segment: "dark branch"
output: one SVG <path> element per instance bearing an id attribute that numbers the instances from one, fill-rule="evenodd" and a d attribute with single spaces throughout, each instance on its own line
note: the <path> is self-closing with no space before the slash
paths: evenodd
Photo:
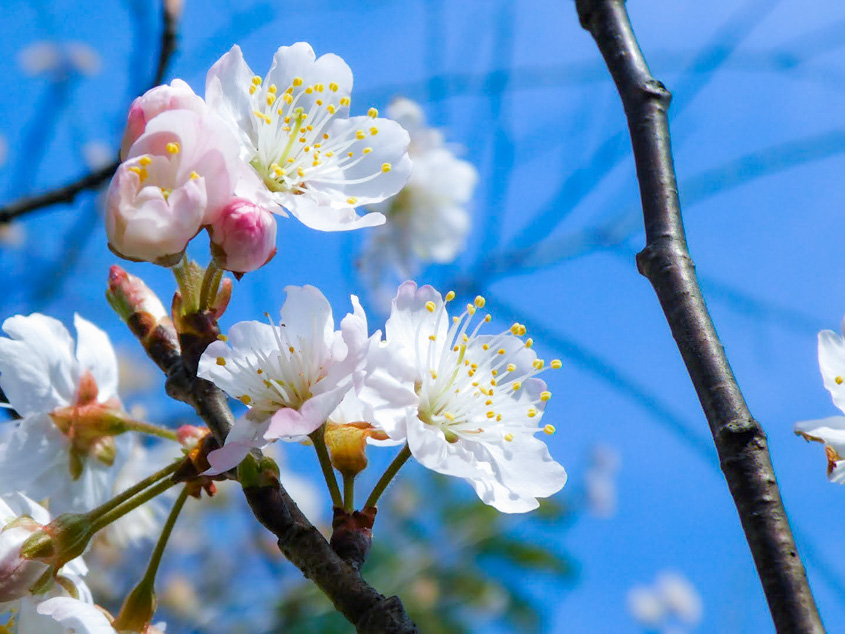
<path id="1" fill-rule="evenodd" d="M 30 212 L 59 203 L 71 203 L 78 195 L 84 191 L 97 188 L 110 179 L 119 166 L 120 162 L 116 160 L 108 165 L 98 169 L 66 185 L 38 195 L 22 198 L 0 208 L 0 224 L 7 223 L 16 218 Z M 170 60 L 176 48 L 177 32 L 177 17 L 168 10 L 168 2 L 163 2 L 163 27 L 159 57 L 156 72 L 149 87 L 154 87 L 162 83 Z"/>
<path id="2" fill-rule="evenodd" d="M 754 420 L 743 398 L 710 318 L 686 243 L 674 170 L 667 114 L 671 96 L 664 86 L 652 77 L 633 32 L 623 0 L 575 0 L 581 25 L 592 34 L 615 82 L 626 113 L 640 188 L 647 245 L 637 257 L 638 270 L 649 279 L 656 293 L 706 415 L 720 459 L 721 467 L 736 505 L 778 633 L 819 633 L 824 631 L 784 509 L 767 447 L 767 438 L 760 424 Z"/>

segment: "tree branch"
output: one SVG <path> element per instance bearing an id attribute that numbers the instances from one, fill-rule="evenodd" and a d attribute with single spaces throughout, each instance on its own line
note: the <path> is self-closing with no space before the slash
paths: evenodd
<path id="1" fill-rule="evenodd" d="M 7 223 L 16 218 L 30 212 L 59 203 L 70 203 L 83 191 L 97 188 L 111 178 L 119 166 L 121 161 L 117 160 L 68 184 L 41 194 L 22 198 L 0 208 L 0 224 Z M 178 16 L 171 11 L 169 2 L 165 0 L 163 4 L 163 27 L 157 69 L 149 87 L 154 87 L 162 83 L 170 60 L 176 49 Z"/>
<path id="2" fill-rule="evenodd" d="M 737 508 L 778 633 L 819 633 L 824 631 L 784 509 L 769 455 L 766 436 L 760 424 L 754 420 L 743 398 L 707 310 L 686 243 L 675 176 L 667 115 L 671 94 L 651 74 L 634 35 L 623 0 L 575 0 L 581 25 L 592 34 L 615 82 L 626 113 L 640 189 L 647 244 L 637 257 L 638 270 L 652 283 L 705 413 L 719 454 L 721 467 Z"/>

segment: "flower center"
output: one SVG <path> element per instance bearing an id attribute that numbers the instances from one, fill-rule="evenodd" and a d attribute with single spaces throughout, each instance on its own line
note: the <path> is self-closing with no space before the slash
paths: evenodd
<path id="1" fill-rule="evenodd" d="M 355 178 L 346 178 L 343 173 L 354 167 L 374 150 L 365 141 L 379 133 L 377 122 L 378 112 L 374 107 L 369 110 L 368 116 L 373 119 L 371 125 L 359 128 L 332 125 L 339 119 L 345 121 L 351 101 L 350 97 L 338 94 L 339 88 L 337 83 L 305 85 L 301 77 L 295 78 L 282 94 L 274 83 L 264 88 L 261 77 L 254 76 L 248 88 L 253 113 L 259 122 L 256 131 L 255 156 L 249 161 L 271 192 L 305 193 L 311 184 L 322 184 L 330 187 L 361 183 L 371 180 L 392 169 L 390 162 L 375 166 L 371 173 Z M 350 196 L 346 203 L 354 205 L 357 201 Z"/>

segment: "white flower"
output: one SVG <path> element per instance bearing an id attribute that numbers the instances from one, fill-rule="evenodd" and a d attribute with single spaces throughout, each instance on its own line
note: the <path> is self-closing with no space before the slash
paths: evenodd
<path id="1" fill-rule="evenodd" d="M 387 223 L 370 234 L 370 242 L 363 255 L 361 265 L 367 273 L 380 277 L 385 264 L 391 264 L 403 278 L 413 275 L 418 268 L 418 262 L 451 263 L 465 247 L 471 224 L 470 216 L 467 205 L 472 196 L 478 177 L 476 169 L 468 162 L 457 158 L 451 148 L 444 144 L 443 135 L 439 130 L 426 127 L 424 115 L 419 105 L 407 99 L 401 98 L 395 100 L 387 109 L 388 116 L 397 121 L 409 132 L 411 140 L 408 151 L 413 163 L 413 172 L 407 184 L 399 194 L 381 203 L 368 206 L 371 210 L 384 213 L 388 219 Z"/>
<path id="2" fill-rule="evenodd" d="M 352 72 L 340 57 L 328 53 L 317 59 L 309 44 L 301 42 L 277 50 L 271 68 L 263 80 L 254 74 L 244 60 L 240 48 L 235 46 L 211 67 L 206 80 L 206 102 L 239 133 L 242 159 L 252 166 L 277 204 L 287 209 L 308 227 L 325 231 L 346 230 L 381 224 L 385 220 L 381 214 L 373 213 L 360 217 L 354 211 L 355 206 L 376 203 L 398 192 L 409 178 L 411 163 L 407 155 L 408 135 L 397 122 L 379 118 L 376 109 L 370 109 L 368 116 L 349 117 Z"/>
<path id="3" fill-rule="evenodd" d="M 688 579 L 679 573 L 670 571 L 661 571 L 657 576 L 654 585 L 638 585 L 629 590 L 627 598 L 628 610 L 638 623 L 651 630 L 657 630 L 664 633 L 675 632 L 687 632 L 689 627 L 697 626 L 701 619 L 703 610 L 701 597 L 696 589 Z"/>
<path id="4" fill-rule="evenodd" d="M 845 416 L 835 416 L 822 419 L 800 422 L 795 425 L 795 432 L 808 440 L 824 443 L 828 462 L 827 471 L 830 482 L 845 483 Z M 825 330 L 818 334 L 818 351 L 819 365 L 825 388 L 830 392 L 833 402 L 841 411 L 845 412 L 845 339 L 831 330 Z"/>
<path id="5" fill-rule="evenodd" d="M 388 386 L 386 399 L 373 411 L 380 425 L 393 439 L 406 438 L 413 456 L 423 465 L 438 472 L 467 479 L 483 502 L 505 512 L 526 512 L 539 506 L 536 498 L 551 496 L 566 483 L 566 472 L 549 454 L 546 444 L 535 436 L 537 432 L 554 433 L 553 425 L 539 426 L 546 402 L 551 396 L 542 380 L 535 377 L 546 365 L 533 353 L 531 340 L 523 341 L 524 327 L 515 323 L 510 330 L 494 336 L 478 334 L 479 327 L 492 318 L 488 315 L 471 331 L 470 324 L 478 309 L 485 305 L 480 296 L 461 315 L 450 318 L 440 294 L 430 286 L 419 287 L 409 281 L 400 286 L 386 325 L 387 344 L 399 346 L 404 357 L 415 369 L 415 381 L 406 383 L 404 396 L 396 385 Z M 408 391 L 416 394 L 417 406 L 409 409 L 406 405 Z M 371 396 L 363 389 L 358 395 L 365 401 Z M 560 361 L 554 360 L 550 367 L 560 367 Z M 397 403 L 398 407 L 390 410 L 389 402 Z M 448 293 L 446 302 L 454 298 L 454 293 Z"/>
<path id="6" fill-rule="evenodd" d="M 618 452 L 612 447 L 605 445 L 599 445 L 593 448 L 590 466 L 585 475 L 585 485 L 588 507 L 591 513 L 596 516 L 605 519 L 612 517 L 617 511 L 617 494 L 616 477 L 620 464 L 620 458 Z"/>
<path id="7" fill-rule="evenodd" d="M 230 330 L 225 340 L 212 343 L 203 354 L 199 362 L 198 376 L 210 380 L 227 393 L 250 407 L 248 413 L 237 421 L 228 438 L 225 447 L 210 453 L 209 460 L 216 472 L 224 471 L 238 464 L 251 447 L 262 446 L 271 439 L 301 437 L 318 429 L 341 401 L 352 384 L 351 372 L 358 360 L 350 356 L 342 332 L 335 331 L 331 307 L 320 291 L 312 286 L 288 286 L 279 326 L 254 321 L 237 323 Z M 356 310 L 361 310 L 356 298 L 352 298 Z"/>
<path id="8" fill-rule="evenodd" d="M 106 412 L 120 409 L 117 394 L 117 363 L 108 335 L 77 314 L 74 319 L 78 337 L 75 353 L 73 340 L 65 327 L 55 319 L 35 313 L 28 316 L 16 316 L 5 320 L 3 329 L 10 338 L 0 338 L 0 386 L 14 408 L 23 418 L 15 428 L 9 428 L 0 447 L 0 494 L 20 492 L 34 499 L 50 498 L 51 513 L 87 511 L 103 502 L 110 494 L 114 471 L 111 467 L 116 457 L 123 459 L 126 441 L 119 437 L 91 437 L 81 426 Z"/>

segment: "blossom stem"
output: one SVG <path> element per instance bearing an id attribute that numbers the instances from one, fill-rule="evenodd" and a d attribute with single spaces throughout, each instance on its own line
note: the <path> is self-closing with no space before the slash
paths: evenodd
<path id="1" fill-rule="evenodd" d="M 388 467 L 374 488 L 372 492 L 366 501 L 365 508 L 374 508 L 378 500 L 383 493 L 390 482 L 395 476 L 399 470 L 411 456 L 411 451 L 407 443 L 400 452 L 394 459 Z"/>
<path id="2" fill-rule="evenodd" d="M 201 286 L 199 301 L 199 310 L 207 309 L 216 297 L 223 272 L 217 265 L 213 258 L 209 263 L 205 271 Z"/>
<path id="3" fill-rule="evenodd" d="M 93 521 L 91 528 L 92 532 L 96 532 L 150 500 L 165 492 L 178 483 L 168 479 L 155 485 L 133 498 L 103 514 Z"/>
<path id="4" fill-rule="evenodd" d="M 197 301 L 195 284 L 192 276 L 190 263 L 186 255 L 183 254 L 182 259 L 171 268 L 177 281 L 182 297 L 183 306 L 186 313 L 195 312 L 198 306 Z"/>
<path id="5" fill-rule="evenodd" d="M 127 489 L 88 513 L 89 519 L 95 520 L 107 513 L 149 487 L 174 473 L 182 462 L 176 461 L 163 469 L 150 475 L 133 486 Z"/>
<path id="6" fill-rule="evenodd" d="M 343 473 L 343 504 L 344 510 L 350 513 L 354 511 L 354 485 L 355 477 L 354 475 Z"/>
<path id="7" fill-rule="evenodd" d="M 328 487 L 331 496 L 332 502 L 335 507 L 343 507 L 343 501 L 331 463 L 324 437 L 324 430 L 325 424 L 309 435 L 314 445 L 322 471 Z"/>
<path id="8" fill-rule="evenodd" d="M 184 505 L 188 495 L 188 487 L 184 486 L 176 501 L 163 527 L 157 543 L 146 571 L 142 580 L 152 585 L 156 576 L 159 565 L 164 551 L 176 521 Z"/>
<path id="9" fill-rule="evenodd" d="M 175 431 L 165 427 L 142 421 L 131 419 L 126 419 L 124 423 L 127 431 L 133 431 L 174 441 L 177 441 L 177 435 Z"/>

